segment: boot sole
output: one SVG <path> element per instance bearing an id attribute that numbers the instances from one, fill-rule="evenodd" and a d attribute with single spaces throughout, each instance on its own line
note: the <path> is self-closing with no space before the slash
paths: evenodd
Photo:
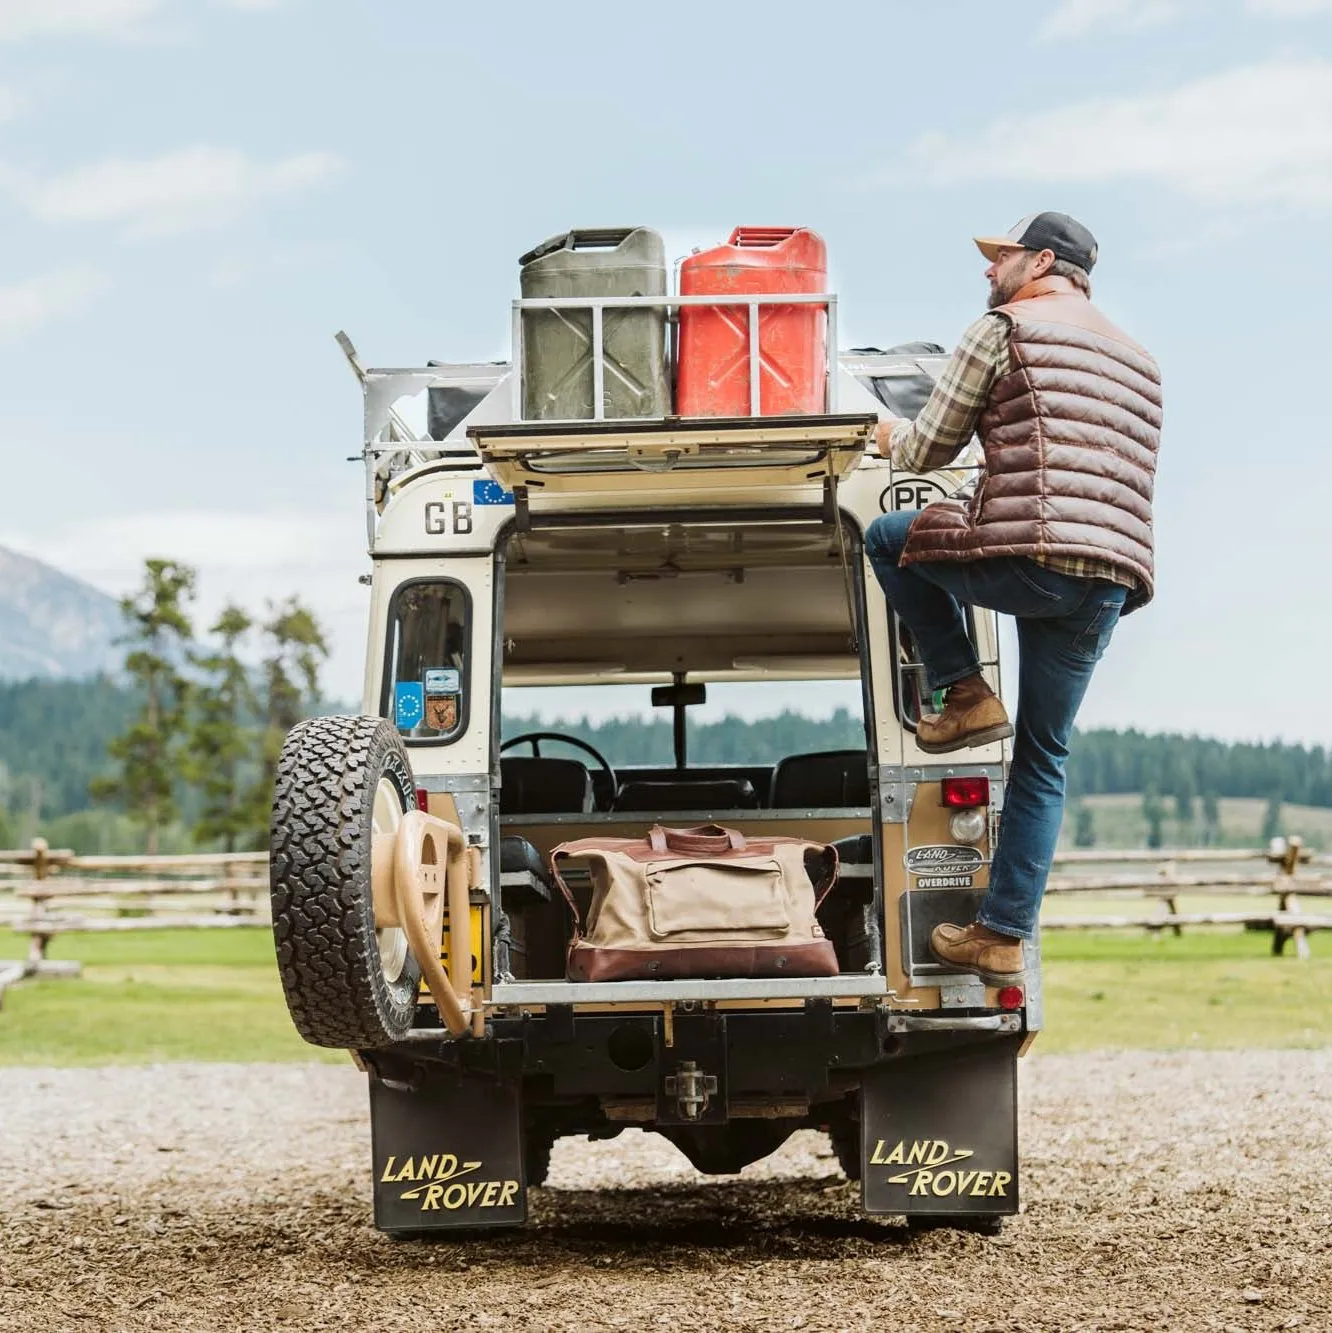
<path id="1" fill-rule="evenodd" d="M 990 987 L 1003 987 L 1013 985 L 1025 986 L 1025 970 L 1015 973 L 996 973 L 971 965 L 961 964 L 942 956 L 931 947 L 931 953 L 936 961 L 957 973 L 974 976 Z"/>
<path id="2" fill-rule="evenodd" d="M 963 735 L 948 743 L 930 743 L 917 736 L 916 745 L 921 751 L 931 754 L 949 753 L 960 749 L 973 748 L 1011 737 L 1015 734 L 1011 723 L 1004 723 Z"/>

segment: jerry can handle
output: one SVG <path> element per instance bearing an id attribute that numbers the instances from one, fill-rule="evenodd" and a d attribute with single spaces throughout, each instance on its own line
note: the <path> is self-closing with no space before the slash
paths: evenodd
<path id="1" fill-rule="evenodd" d="M 769 247 L 778 245 L 794 236 L 802 228 L 790 227 L 745 227 L 741 226 L 734 229 L 727 243 L 732 246 L 749 247 Z"/>
<path id="2" fill-rule="evenodd" d="M 615 248 L 639 228 L 573 229 L 549 238 L 522 255 L 519 260 L 520 266 L 565 249 Z"/>
<path id="3" fill-rule="evenodd" d="M 633 227 L 624 228 L 574 229 L 568 235 L 570 249 L 614 248 L 620 245 L 639 228 Z"/>

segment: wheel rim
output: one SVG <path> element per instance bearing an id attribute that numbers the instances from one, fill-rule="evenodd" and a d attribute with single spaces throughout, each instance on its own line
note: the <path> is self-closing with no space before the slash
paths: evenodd
<path id="1" fill-rule="evenodd" d="M 402 821 L 403 812 L 400 795 L 396 786 L 389 777 L 381 777 L 376 788 L 372 812 L 372 833 L 375 837 L 396 835 Z M 401 928 L 392 927 L 376 930 L 381 967 L 385 980 L 391 984 L 399 981 L 407 965 L 409 950 L 406 934 Z"/>

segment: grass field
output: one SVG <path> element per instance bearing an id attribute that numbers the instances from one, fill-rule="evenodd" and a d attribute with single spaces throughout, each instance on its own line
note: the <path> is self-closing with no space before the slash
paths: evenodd
<path id="1" fill-rule="evenodd" d="M 162 1062 L 177 1060 L 232 1061 L 347 1060 L 346 1054 L 305 1045 L 293 1031 L 278 985 L 267 929 L 62 936 L 50 948 L 53 958 L 77 958 L 85 964 L 81 978 L 27 981 L 6 991 L 0 1017 L 0 1064 L 53 1065 Z M 1126 1048 L 1312 1047 L 1332 1043 L 1332 933 L 1314 937 L 1312 959 L 1273 958 L 1268 935 L 1209 928 L 1177 937 L 1135 931 L 1054 933 L 1045 939 L 1047 1027 L 1037 1046 L 1044 1051 Z M 0 957 L 22 957 L 24 945 L 20 937 L 0 933 Z"/>
<path id="2" fill-rule="evenodd" d="M 1098 847 L 1119 849 L 1146 847 L 1148 827 L 1142 812 L 1142 796 L 1138 794 L 1094 795 L 1083 798 L 1091 813 Z M 1267 803 L 1261 799 L 1223 798 L 1218 801 L 1220 845 L 1232 847 L 1258 847 Z M 1317 849 L 1332 849 L 1332 809 L 1284 804 L 1281 813 L 1281 830 L 1285 835 L 1301 835 L 1307 846 Z M 1163 827 L 1164 841 L 1171 846 L 1196 845 L 1201 829 L 1181 828 L 1174 819 L 1167 818 Z M 1074 817 L 1068 813 L 1061 836 L 1061 848 L 1072 848 Z M 1166 801 L 1167 810 L 1173 812 L 1173 801 Z"/>

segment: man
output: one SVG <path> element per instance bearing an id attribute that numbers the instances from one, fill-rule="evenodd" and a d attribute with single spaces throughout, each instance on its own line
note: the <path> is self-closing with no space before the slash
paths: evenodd
<path id="1" fill-rule="evenodd" d="M 1016 617 L 1020 653 L 1016 734 L 1000 832 L 987 891 L 973 923 L 938 925 L 930 939 L 938 960 L 995 985 L 1022 981 L 1024 940 L 1032 938 L 1064 811 L 1066 749 L 1078 708 L 1120 616 L 1146 603 L 1153 595 L 1152 493 L 1161 419 L 1160 378 L 1154 359 L 1091 305 L 1089 275 L 1098 254 L 1092 233 L 1066 214 L 1047 212 L 1026 217 L 1005 236 L 975 241 L 989 262 L 990 310 L 969 328 L 916 420 L 880 423 L 880 447 L 903 470 L 920 473 L 948 465 L 978 433 L 986 462 L 971 501 L 945 500 L 915 512 L 886 514 L 869 526 L 865 550 L 887 599 L 913 634 L 932 689 L 946 691 L 943 711 L 918 722 L 917 743 L 928 753 L 946 753 L 1014 735 L 1004 707 L 985 682 L 965 627 L 962 603 L 987 607 Z"/>

